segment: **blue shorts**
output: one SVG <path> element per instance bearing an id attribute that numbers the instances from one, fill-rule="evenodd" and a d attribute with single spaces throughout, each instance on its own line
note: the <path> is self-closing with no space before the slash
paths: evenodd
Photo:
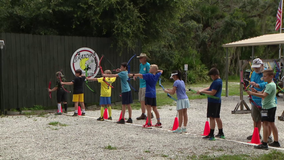
<path id="1" fill-rule="evenodd" d="M 122 95 L 122 105 L 126 105 L 134 103 L 133 102 L 131 91 L 127 92 L 123 92 Z"/>
<path id="2" fill-rule="evenodd" d="M 100 105 L 111 105 L 111 97 L 100 97 Z"/>

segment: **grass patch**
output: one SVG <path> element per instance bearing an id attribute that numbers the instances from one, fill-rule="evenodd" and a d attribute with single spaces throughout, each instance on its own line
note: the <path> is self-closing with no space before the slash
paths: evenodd
<path id="1" fill-rule="evenodd" d="M 55 121 L 56 122 L 50 122 L 49 125 L 56 126 L 67 126 L 67 124 L 63 124 L 59 122 Z"/>
<path id="2" fill-rule="evenodd" d="M 187 159 L 196 160 L 273 160 L 283 160 L 284 154 L 284 153 L 279 151 L 273 150 L 269 152 L 269 153 L 257 156 L 253 156 L 244 154 L 234 155 L 226 155 L 216 156 L 202 155 L 198 156 L 194 155 L 192 156 L 188 156 Z"/>
<path id="3" fill-rule="evenodd" d="M 167 155 L 163 154 L 160 156 L 165 157 L 170 157 Z"/>
<path id="4" fill-rule="evenodd" d="M 105 149 L 112 150 L 116 150 L 117 148 L 110 145 L 109 145 L 105 147 Z"/>
<path id="5" fill-rule="evenodd" d="M 143 152 L 147 153 L 151 153 L 150 152 L 149 150 L 147 150 Z"/>

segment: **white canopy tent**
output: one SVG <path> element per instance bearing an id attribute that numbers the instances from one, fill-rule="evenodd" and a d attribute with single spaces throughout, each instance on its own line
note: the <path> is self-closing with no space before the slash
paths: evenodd
<path id="1" fill-rule="evenodd" d="M 263 35 L 255 37 L 242 40 L 225 44 L 221 45 L 225 48 L 227 48 L 226 55 L 226 97 L 228 97 L 228 57 L 228 48 L 233 47 L 247 47 L 252 46 L 252 58 L 254 58 L 254 46 L 269 45 L 279 45 L 284 44 L 284 34 L 280 33 L 276 33 L 278 34 L 271 34 Z M 241 102 L 239 102 L 236 106 L 241 105 L 241 108 L 243 108 L 243 97 L 242 93 L 240 93 Z M 283 62 L 283 60 L 281 54 L 281 46 L 279 46 L 279 59 L 281 59 L 282 64 Z M 240 87 L 241 89 L 242 92 L 242 87 Z"/>
<path id="2" fill-rule="evenodd" d="M 237 47 L 254 46 L 269 45 L 273 45 L 284 44 L 284 34 L 280 33 L 276 33 L 278 34 L 269 34 L 255 37 L 238 41 L 225 44 L 221 45 L 226 48 L 227 48 L 226 59 L 226 96 L 228 96 L 228 48 L 233 47 Z M 254 57 L 254 47 L 253 50 L 252 57 Z M 279 55 L 279 58 L 281 58 L 281 55 Z"/>

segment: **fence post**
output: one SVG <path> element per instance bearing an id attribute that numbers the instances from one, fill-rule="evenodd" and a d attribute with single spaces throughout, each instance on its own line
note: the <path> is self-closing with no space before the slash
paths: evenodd
<path id="1" fill-rule="evenodd" d="M 1 66 L 0 71 L 0 102 L 1 110 L 1 114 L 5 114 L 5 109 L 3 101 L 3 89 L 2 80 L 3 62 L 3 58 L 2 53 L 3 55 L 3 50 L 5 43 L 4 45 L 4 40 L 0 40 L 0 66 L 1 64 L 0 68 Z"/>

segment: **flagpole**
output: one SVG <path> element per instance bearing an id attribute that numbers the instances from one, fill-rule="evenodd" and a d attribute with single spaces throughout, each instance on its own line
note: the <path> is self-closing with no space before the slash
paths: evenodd
<path id="1" fill-rule="evenodd" d="M 282 33 L 282 26 L 283 16 L 282 18 L 283 12 L 283 0 L 281 0 L 281 22 L 280 29 L 280 33 Z M 282 56 L 281 55 L 281 44 L 279 44 L 279 58 L 280 60 Z"/>

